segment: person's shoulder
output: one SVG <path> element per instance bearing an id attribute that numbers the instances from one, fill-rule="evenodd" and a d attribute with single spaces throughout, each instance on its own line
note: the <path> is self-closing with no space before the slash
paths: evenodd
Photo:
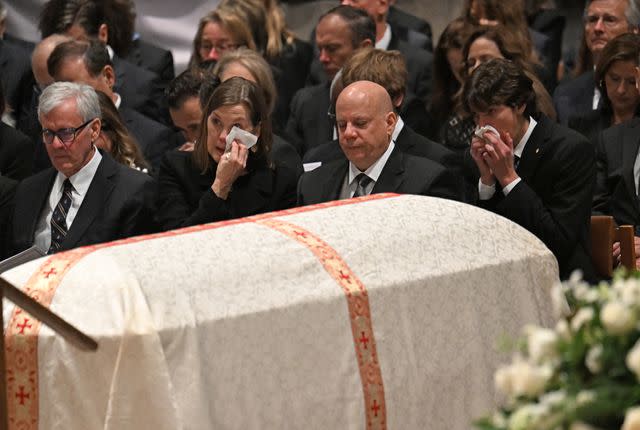
<path id="1" fill-rule="evenodd" d="M 0 121 L 0 140 L 3 146 L 8 145 L 19 147 L 26 146 L 29 148 L 32 148 L 34 144 L 30 138 L 22 132 Z"/>
<path id="2" fill-rule="evenodd" d="M 594 78 L 594 73 L 591 71 L 582 74 L 576 77 L 567 80 L 560 83 L 556 88 L 554 92 L 554 97 L 560 95 L 564 95 L 577 92 L 581 92 L 588 88 L 594 87 L 595 83 Z"/>
<path id="3" fill-rule="evenodd" d="M 636 136 L 640 138 L 640 117 L 635 117 L 630 120 L 620 124 L 611 127 L 604 130 L 602 134 L 603 140 L 612 142 L 620 140 L 626 136 Z"/>
<path id="4" fill-rule="evenodd" d="M 404 153 L 402 154 L 403 160 L 402 159 L 403 165 L 408 176 L 415 177 L 430 177 L 441 174 L 443 172 L 447 169 L 440 163 L 428 158 L 410 154 Z"/>

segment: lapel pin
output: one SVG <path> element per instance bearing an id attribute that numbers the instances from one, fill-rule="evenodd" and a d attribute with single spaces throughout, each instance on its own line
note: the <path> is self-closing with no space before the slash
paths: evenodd
<path id="1" fill-rule="evenodd" d="M 539 152 L 539 148 L 536 148 L 535 153 L 538 154 Z"/>

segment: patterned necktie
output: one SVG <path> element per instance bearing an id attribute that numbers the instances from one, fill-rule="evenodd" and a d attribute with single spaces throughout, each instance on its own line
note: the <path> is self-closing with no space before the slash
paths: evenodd
<path id="1" fill-rule="evenodd" d="M 47 254 L 52 254 L 59 251 L 61 245 L 65 238 L 68 230 L 66 223 L 66 219 L 72 200 L 72 191 L 73 187 L 68 178 L 64 182 L 64 187 L 62 196 L 57 205 L 52 215 L 51 222 L 51 244 Z"/>
<path id="2" fill-rule="evenodd" d="M 354 198 L 357 197 L 366 196 L 367 194 L 366 189 L 369 184 L 374 181 L 364 173 L 360 173 L 355 177 L 357 184 L 356 190 L 353 196 Z"/>

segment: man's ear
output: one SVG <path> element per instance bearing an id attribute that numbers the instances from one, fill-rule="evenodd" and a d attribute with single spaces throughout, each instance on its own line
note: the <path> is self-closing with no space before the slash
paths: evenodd
<path id="1" fill-rule="evenodd" d="M 523 115 L 525 110 L 526 110 L 526 104 L 524 103 L 520 106 L 516 107 L 516 112 L 521 115 Z"/>
<path id="2" fill-rule="evenodd" d="M 370 39 L 366 39 L 362 41 L 361 41 L 358 47 L 359 48 L 372 47 L 374 46 L 374 42 Z"/>
<path id="3" fill-rule="evenodd" d="M 393 104 L 396 109 L 400 109 L 404 99 L 404 94 L 401 94 L 396 97 L 396 98 L 392 100 Z"/>
<path id="4" fill-rule="evenodd" d="M 397 120 L 397 116 L 395 112 L 391 111 L 386 114 L 385 119 L 387 129 L 387 133 L 390 138 L 393 134 Z"/>
<path id="5" fill-rule="evenodd" d="M 91 143 L 95 142 L 99 136 L 101 128 L 101 118 L 97 118 L 92 122 L 91 127 Z"/>
<path id="6" fill-rule="evenodd" d="M 107 83 L 110 89 L 114 87 L 116 79 L 115 78 L 115 72 L 112 66 L 108 65 L 107 65 L 102 69 L 102 74 Z"/>
<path id="7" fill-rule="evenodd" d="M 108 44 L 109 34 L 109 30 L 107 24 L 103 23 L 104 24 L 101 24 L 98 30 L 98 39 L 102 42 L 106 44 Z"/>

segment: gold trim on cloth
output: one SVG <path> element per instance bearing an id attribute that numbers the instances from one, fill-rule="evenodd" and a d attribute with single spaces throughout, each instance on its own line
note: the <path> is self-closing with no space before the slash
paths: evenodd
<path id="1" fill-rule="evenodd" d="M 327 272 L 338 284 L 345 294 L 347 301 L 354 345 L 359 368 L 364 397 L 367 429 L 386 429 L 386 406 L 382 376 L 377 354 L 368 294 L 364 285 L 338 253 L 331 246 L 309 231 L 298 226 L 281 220 L 272 218 L 263 220 L 258 223 L 280 232 L 307 247 L 319 260 Z"/>
<path id="2" fill-rule="evenodd" d="M 302 243 L 308 246 L 315 244 L 316 248 L 310 248 L 320 260 L 325 268 L 344 290 L 347 297 L 354 341 L 358 358 L 366 405 L 367 429 L 383 429 L 387 427 L 383 386 L 375 348 L 368 297 L 365 288 L 335 251 L 319 239 L 306 231 L 307 238 Z M 9 428 L 13 430 L 38 430 L 39 422 L 38 359 L 38 336 L 41 323 L 16 306 L 9 320 L 5 334 L 5 346 L 7 377 L 7 389 Z M 326 208 L 398 196 L 394 194 L 376 194 L 360 198 L 341 200 L 258 215 L 250 217 L 194 226 L 166 232 L 129 238 L 107 243 L 83 247 L 52 255 L 35 271 L 26 284 L 24 292 L 44 306 L 49 307 L 59 286 L 67 272 L 83 258 L 96 250 L 159 238 L 215 229 L 238 224 L 258 222 L 291 236 L 284 230 L 301 229 L 290 224 L 275 220 L 270 224 L 264 222 L 274 218 Z"/>

